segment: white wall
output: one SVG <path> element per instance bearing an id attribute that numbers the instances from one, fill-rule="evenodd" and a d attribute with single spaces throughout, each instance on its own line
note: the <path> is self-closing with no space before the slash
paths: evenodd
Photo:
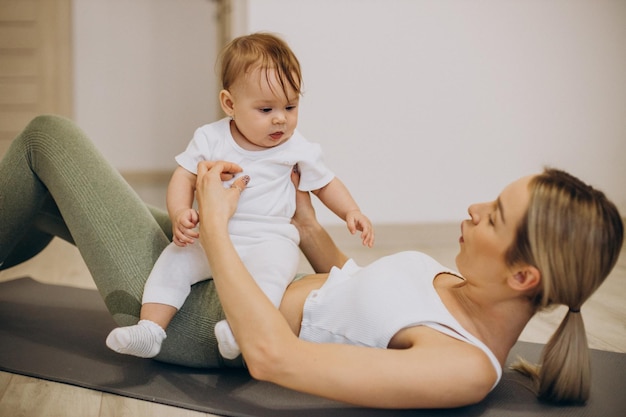
<path id="1" fill-rule="evenodd" d="M 328 163 L 347 184 L 364 210 L 375 223 L 458 221 L 472 202 L 494 198 L 503 186 L 519 176 L 540 170 L 544 163 L 564 168 L 605 190 L 626 214 L 626 163 L 626 47 L 626 2 L 619 0 L 336 0 L 235 0 L 239 32 L 267 30 L 282 34 L 295 50 L 303 66 L 306 92 L 302 101 L 300 129 L 308 138 L 322 144 Z M 186 145 L 195 127 L 217 117 L 213 71 L 215 55 L 214 2 L 206 0 L 74 0 L 76 74 L 75 117 L 120 171 L 173 169 L 173 156 Z M 320 209 L 324 223 L 337 222 L 332 215 Z"/>
<path id="2" fill-rule="evenodd" d="M 604 190 L 626 214 L 626 76 L 626 2 L 618 0 L 510 0 L 327 0 L 305 1 L 275 0 L 246 0 L 247 31 L 267 30 L 284 35 L 302 63 L 306 89 L 300 112 L 300 129 L 308 138 L 323 144 L 327 162 L 347 184 L 364 210 L 377 223 L 461 220 L 469 203 L 494 198 L 504 185 L 520 176 L 538 171 L 546 164 L 563 168 Z M 325 223 L 335 219 L 321 210 Z"/>
<path id="3" fill-rule="evenodd" d="M 73 0 L 75 76 L 75 119 L 86 131 L 109 160 L 121 171 L 136 171 L 173 170 L 175 166 L 174 156 L 183 150 L 197 127 L 216 118 L 218 114 L 214 62 L 218 47 L 216 38 L 215 3 L 207 0 Z"/>

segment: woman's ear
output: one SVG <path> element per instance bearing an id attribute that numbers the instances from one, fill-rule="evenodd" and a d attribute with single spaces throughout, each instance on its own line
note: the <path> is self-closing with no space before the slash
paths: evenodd
<path id="1" fill-rule="evenodd" d="M 219 101 L 222 109 L 227 116 L 233 117 L 234 113 L 234 101 L 230 92 L 224 89 L 220 91 L 219 96 Z"/>
<path id="2" fill-rule="evenodd" d="M 509 277 L 508 281 L 510 287 L 516 290 L 521 291 L 525 291 L 537 288 L 540 283 L 541 279 L 541 275 L 539 270 L 532 266 L 525 266 L 525 267 L 517 269 L 517 271 Z"/>

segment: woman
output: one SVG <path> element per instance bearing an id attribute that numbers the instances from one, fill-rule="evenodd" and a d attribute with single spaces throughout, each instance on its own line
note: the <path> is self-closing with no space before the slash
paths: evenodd
<path id="1" fill-rule="evenodd" d="M 375 407 L 455 407 L 479 402 L 496 384 L 508 352 L 535 311 L 550 305 L 563 303 L 571 309 L 546 349 L 538 379 L 540 397 L 553 400 L 583 402 L 589 393 L 588 354 L 580 307 L 614 267 L 622 244 L 623 226 L 617 210 L 603 195 L 563 172 L 553 171 L 521 179 L 508 186 L 494 202 L 470 206 L 470 219 L 463 222 L 457 266 L 461 275 L 444 268 L 423 254 L 408 252 L 387 257 L 361 269 L 338 250 L 317 222 L 307 195 L 300 194 L 294 224 L 298 227 L 303 251 L 320 274 L 305 277 L 290 284 L 278 311 L 259 289 L 239 259 L 229 239 L 227 224 L 246 185 L 236 181 L 230 190 L 221 185 L 237 167 L 227 163 L 199 166 L 197 188 L 202 241 L 215 278 L 196 286 L 174 321 L 158 359 L 191 366 L 241 366 L 220 358 L 211 328 L 227 316 L 252 376 L 302 391 L 356 404 Z M 165 213 L 149 211 L 112 168 L 101 157 L 78 128 L 65 119 L 42 117 L 35 119 L 14 142 L 0 164 L 1 221 L 0 226 L 0 261 L 6 267 L 22 261 L 40 250 L 56 234 L 76 243 L 114 319 L 122 326 L 138 321 L 143 284 L 161 250 L 168 244 L 170 227 Z M 409 303 L 393 303 L 408 296 Z"/>

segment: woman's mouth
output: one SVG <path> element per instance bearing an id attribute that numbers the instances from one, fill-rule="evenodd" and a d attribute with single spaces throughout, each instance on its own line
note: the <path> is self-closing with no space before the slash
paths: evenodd
<path id="1" fill-rule="evenodd" d="M 462 222 L 461 225 L 461 235 L 459 239 L 459 243 L 464 243 L 463 232 L 463 228 L 464 222 Z"/>

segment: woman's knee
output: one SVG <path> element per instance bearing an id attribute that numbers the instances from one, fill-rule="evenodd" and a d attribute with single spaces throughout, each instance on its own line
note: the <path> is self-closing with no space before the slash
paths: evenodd
<path id="1" fill-rule="evenodd" d="M 30 121 L 25 130 L 42 131 L 47 131 L 50 129 L 57 129 L 61 126 L 64 128 L 68 126 L 73 126 L 74 124 L 72 121 L 64 117 L 55 115 L 47 114 L 37 116 Z"/>
<path id="2" fill-rule="evenodd" d="M 67 118 L 55 115 L 39 115 L 30 121 L 20 136 L 22 138 L 29 141 L 40 140 L 44 140 L 48 145 L 55 140 L 60 142 L 68 141 L 76 137 L 82 137 L 86 136 L 84 133 L 74 122 Z"/>

